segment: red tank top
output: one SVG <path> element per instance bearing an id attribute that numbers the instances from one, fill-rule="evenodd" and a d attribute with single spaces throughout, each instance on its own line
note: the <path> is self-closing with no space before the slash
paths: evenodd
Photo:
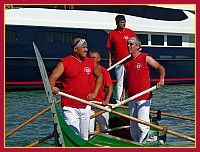
<path id="1" fill-rule="evenodd" d="M 94 100 L 94 101 L 98 101 L 103 102 L 105 100 L 106 94 L 105 88 L 110 87 L 108 86 L 112 86 L 112 82 L 109 72 L 104 67 L 100 66 L 99 66 L 101 73 L 102 71 L 103 77 L 103 85 L 101 87 L 99 92 L 97 96 Z M 96 77 L 95 79 L 94 74 L 91 78 L 91 82 L 90 85 L 91 91 L 89 92 L 93 92 L 93 91 L 95 87 Z"/>
<path id="2" fill-rule="evenodd" d="M 124 66 L 126 70 L 126 75 L 128 95 L 130 97 L 143 91 L 149 89 L 151 85 L 150 78 L 150 70 L 146 62 L 146 57 L 149 54 L 141 53 L 133 59 L 129 59 L 124 65 Z M 134 99 L 137 100 L 147 100 L 153 97 L 151 92 Z"/>
<path id="3" fill-rule="evenodd" d="M 85 57 L 84 61 L 80 61 L 73 56 L 70 56 L 66 57 L 61 59 L 61 60 L 64 66 L 64 72 L 61 78 L 61 91 L 65 92 L 66 93 L 80 98 L 86 100 L 88 100 L 87 96 L 88 96 L 90 90 L 89 89 L 89 82 L 94 70 L 94 60 L 90 58 Z M 86 104 L 64 97 L 61 98 L 62 102 L 62 106 L 67 106 L 75 108 L 85 108 L 86 106 Z"/>
<path id="4" fill-rule="evenodd" d="M 115 63 L 121 60 L 127 56 L 129 55 L 128 49 L 127 46 L 127 42 L 128 38 L 133 37 L 137 37 L 135 33 L 131 30 L 126 28 L 121 32 L 117 30 L 116 29 L 111 31 L 108 36 L 107 44 L 107 48 L 113 50 L 114 59 Z"/>

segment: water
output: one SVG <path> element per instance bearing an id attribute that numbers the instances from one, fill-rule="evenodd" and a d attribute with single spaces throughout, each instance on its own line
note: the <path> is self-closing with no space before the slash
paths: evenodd
<path id="1" fill-rule="evenodd" d="M 7 133 L 20 125 L 26 120 L 27 120 L 48 106 L 50 106 L 46 98 L 45 93 L 42 89 L 38 91 L 14 92 L 6 92 L 5 103 L 6 116 L 5 125 L 6 128 L 5 133 Z M 151 110 L 160 110 L 167 113 L 180 115 L 182 116 L 195 117 L 195 89 L 194 85 L 166 85 L 165 87 L 159 90 L 154 90 L 154 97 L 152 103 Z M 52 116 L 50 111 L 49 111 L 37 118 L 36 121 L 30 123 L 8 137 L 6 138 L 5 143 L 6 147 L 16 147 L 26 146 L 48 135 L 52 134 L 53 130 L 53 123 L 48 120 L 52 120 Z M 164 116 L 163 115 L 160 124 L 166 125 L 168 129 L 184 134 L 193 138 L 195 137 L 195 129 L 191 127 L 195 125 L 194 121 L 186 120 Z M 195 146 L 193 142 L 180 138 L 170 134 L 167 134 L 167 139 L 166 146 L 191 147 Z M 38 145 L 44 147 L 54 146 L 54 139 L 52 138 Z"/>
<path id="2" fill-rule="evenodd" d="M 160 110 L 167 113 L 190 117 L 195 117 L 195 89 L 194 85 L 171 85 L 169 86 L 165 86 L 163 89 L 154 91 L 154 94 L 155 98 L 153 98 L 152 103 L 151 110 Z M 191 127 L 195 125 L 194 121 L 186 120 L 170 117 L 162 116 L 162 121 L 161 119 L 160 124 L 174 124 L 174 126 L 166 126 L 168 129 L 184 134 L 193 138 L 195 138 L 195 129 Z M 171 146 L 194 146 L 194 143 L 190 141 L 180 138 L 170 134 L 167 134 L 167 141 L 166 145 Z"/>

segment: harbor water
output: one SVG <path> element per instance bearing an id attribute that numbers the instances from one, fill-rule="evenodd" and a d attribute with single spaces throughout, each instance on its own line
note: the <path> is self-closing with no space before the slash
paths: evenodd
<path id="1" fill-rule="evenodd" d="M 37 114 L 48 106 L 49 106 L 44 90 L 36 90 L 32 91 L 27 91 L 5 92 L 5 134 L 9 132 L 20 125 L 33 116 Z M 195 87 L 193 83 L 188 85 L 166 85 L 161 89 L 153 91 L 154 97 L 152 100 L 151 110 L 160 110 L 166 113 L 173 114 L 190 117 L 195 117 Z M 37 118 L 6 138 L 5 141 L 5 147 L 23 147 L 28 145 L 40 139 L 53 133 L 53 126 L 51 110 L 47 112 Z M 165 116 L 162 116 L 162 120 L 159 122 L 162 127 L 166 127 L 169 129 L 188 136 L 194 138 L 195 138 L 195 122 L 190 120 L 182 120 L 182 119 Z M 167 141 L 165 146 L 176 147 L 195 147 L 195 144 L 192 142 L 170 134 L 167 134 Z M 36 146 L 43 147 L 49 147 L 54 146 L 54 137 Z M 59 97 L 56 98 L 59 99 Z"/>

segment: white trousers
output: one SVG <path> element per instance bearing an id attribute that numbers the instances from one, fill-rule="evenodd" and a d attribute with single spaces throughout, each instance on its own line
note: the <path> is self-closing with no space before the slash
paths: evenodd
<path id="1" fill-rule="evenodd" d="M 96 117 L 96 120 L 99 126 L 101 131 L 103 130 L 107 130 L 109 125 L 109 112 L 106 112 Z M 90 124 L 89 131 L 90 133 L 94 132 L 95 124 L 95 118 L 91 118 L 93 119 L 90 119 Z M 93 108 L 92 110 L 91 108 L 91 115 L 92 115 L 100 111 L 101 111 L 101 110 L 97 108 Z"/>
<path id="2" fill-rule="evenodd" d="M 81 108 L 64 107 L 63 108 L 63 116 L 65 120 L 65 121 L 70 127 L 73 131 L 81 137 L 86 140 L 88 140 L 88 132 L 89 128 L 90 114 L 91 106 L 87 106 L 85 109 Z"/>
<path id="3" fill-rule="evenodd" d="M 130 116 L 143 120 L 147 122 L 150 122 L 149 114 L 151 102 L 151 100 L 140 100 L 138 101 L 131 101 L 128 103 L 130 114 Z M 150 127 L 134 121 L 130 121 L 130 132 L 133 139 L 135 141 L 140 143 L 144 141 L 145 137 L 147 136 L 150 129 Z"/>
<path id="4" fill-rule="evenodd" d="M 117 81 L 116 88 L 116 98 L 117 102 L 120 102 L 120 98 L 122 94 L 123 88 L 124 77 L 125 69 L 123 64 L 120 64 L 115 67 L 115 72 Z"/>

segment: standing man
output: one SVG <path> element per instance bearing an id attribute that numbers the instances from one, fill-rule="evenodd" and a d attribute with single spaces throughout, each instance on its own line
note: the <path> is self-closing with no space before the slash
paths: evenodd
<path id="1" fill-rule="evenodd" d="M 88 49 L 86 40 L 81 38 L 75 38 L 72 43 L 73 55 L 71 55 L 61 59 L 61 60 L 53 71 L 49 78 L 50 83 L 52 90 L 53 94 L 58 94 L 59 88 L 55 86 L 55 82 L 61 77 L 61 86 L 60 90 L 66 93 L 80 98 L 88 101 L 95 99 L 100 89 L 103 82 L 103 75 L 94 61 L 94 59 L 88 58 L 87 55 Z M 66 122 L 71 128 L 74 132 L 81 136 L 83 139 L 88 140 L 88 135 L 90 116 L 90 107 L 85 104 L 79 102 L 65 97 L 61 97 L 61 102 L 63 109 L 63 115 Z M 96 78 L 96 84 L 94 89 L 91 94 L 88 84 L 90 83 L 90 79 L 93 74 Z"/>
<path id="2" fill-rule="evenodd" d="M 161 88 L 164 84 L 165 70 L 163 66 L 161 65 L 156 61 L 149 55 L 145 53 L 142 53 L 138 50 L 140 50 L 141 42 L 138 38 L 132 37 L 128 39 L 128 41 L 127 45 L 130 55 L 131 53 L 131 58 L 127 60 L 128 61 L 124 63 L 124 65 L 126 72 L 125 84 L 126 86 L 123 93 L 121 100 L 125 99 L 125 89 L 128 93 L 129 98 L 130 97 L 141 92 L 150 88 L 151 87 L 150 74 L 150 67 L 154 68 L 155 70 L 159 72 L 160 76 L 160 80 L 157 84 L 157 88 Z M 130 112 L 130 116 L 143 120 L 147 122 L 150 122 L 149 117 L 149 113 L 152 95 L 152 94 L 153 93 L 149 92 L 129 102 L 128 104 Z M 150 129 L 150 127 L 133 121 L 130 121 L 130 132 L 133 139 L 135 141 L 140 143 L 144 141 L 147 136 Z"/>
<path id="3" fill-rule="evenodd" d="M 99 68 L 103 75 L 103 84 L 101 87 L 99 92 L 97 96 L 94 100 L 95 101 L 101 102 L 103 106 L 107 106 L 109 102 L 112 95 L 113 87 L 111 78 L 109 72 L 104 67 L 100 65 L 100 61 L 101 59 L 99 51 L 95 50 L 91 50 L 93 51 L 90 51 L 90 57 L 94 59 L 96 63 L 99 67 Z M 109 125 L 109 112 L 106 112 L 96 117 L 96 119 L 101 131 L 103 130 L 107 130 Z M 92 118 L 90 121 L 90 132 L 94 132 L 95 124 L 95 118 Z M 91 82 L 91 91 L 93 91 L 95 84 L 96 79 L 93 75 Z M 100 109 L 96 108 L 92 108 L 91 111 L 91 115 L 92 115 L 100 111 Z M 107 88 L 107 92 L 106 90 Z"/>
<path id="4" fill-rule="evenodd" d="M 116 21 L 117 28 L 109 33 L 107 42 L 108 54 L 109 68 L 112 64 L 112 58 L 114 55 L 114 62 L 116 63 L 129 55 L 127 47 L 127 42 L 128 38 L 133 37 L 137 37 L 135 33 L 132 30 L 125 28 L 126 22 L 125 16 L 123 15 L 117 15 L 115 19 Z M 116 99 L 118 103 L 122 94 L 123 89 L 124 73 L 124 68 L 123 64 L 120 64 L 115 67 L 115 72 L 117 80 L 116 89 Z"/>

